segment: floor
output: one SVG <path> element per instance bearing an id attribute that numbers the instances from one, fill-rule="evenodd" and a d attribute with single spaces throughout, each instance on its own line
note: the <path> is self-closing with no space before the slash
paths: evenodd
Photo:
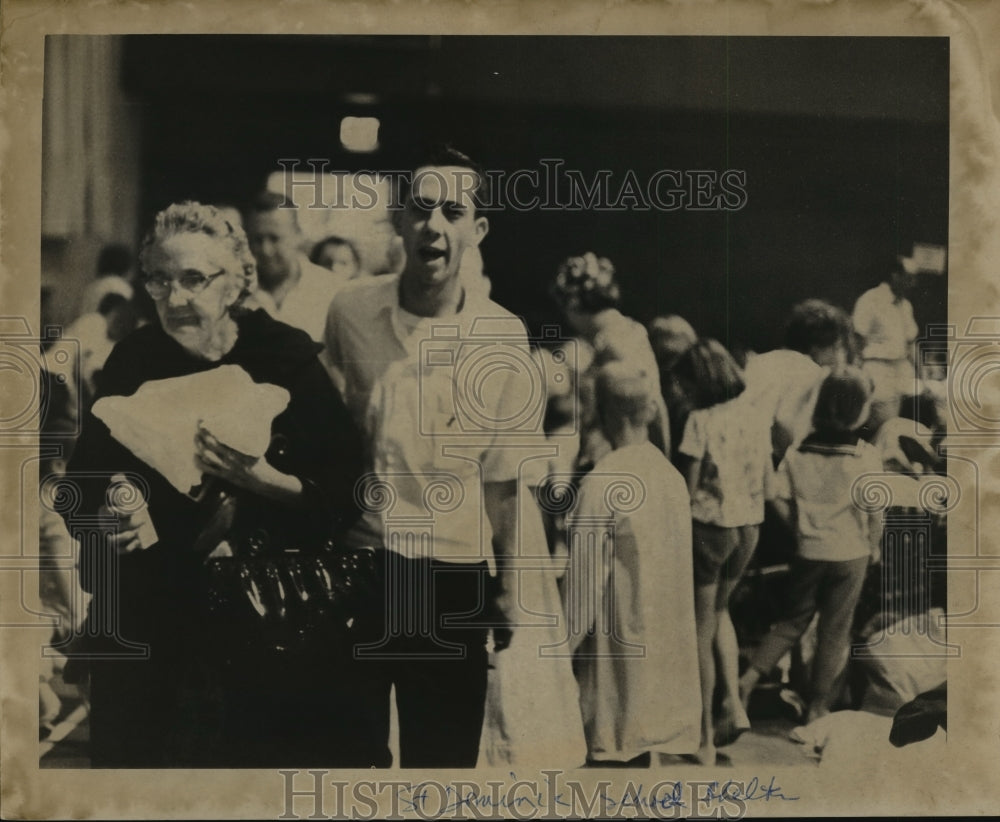
<path id="1" fill-rule="evenodd" d="M 762 765 L 777 766 L 810 766 L 816 764 L 803 746 L 788 739 L 788 734 L 796 726 L 790 709 L 780 701 L 776 690 L 762 689 L 751 704 L 752 730 L 742 735 L 734 744 L 720 750 L 724 753 L 718 764 L 738 770 Z M 77 769 L 89 767 L 88 751 L 89 728 L 86 703 L 78 688 L 64 683 L 57 674 L 52 684 L 63 703 L 61 713 L 40 743 L 40 766 L 44 768 Z M 665 757 L 663 763 L 671 766 L 688 764 L 678 757 Z"/>

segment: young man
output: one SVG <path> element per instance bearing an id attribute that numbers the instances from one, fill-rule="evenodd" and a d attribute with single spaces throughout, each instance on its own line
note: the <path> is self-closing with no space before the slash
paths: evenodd
<path id="1" fill-rule="evenodd" d="M 302 237 L 294 207 L 285 207 L 285 197 L 265 190 L 254 199 L 246 215 L 246 231 L 251 251 L 256 261 L 259 288 L 247 303 L 248 307 L 263 308 L 274 318 L 305 331 L 317 342 L 322 342 L 328 306 L 339 289 L 350 278 L 312 263 L 301 250 Z"/>
<path id="2" fill-rule="evenodd" d="M 465 289 L 460 273 L 464 256 L 475 251 L 488 232 L 488 220 L 476 209 L 485 176 L 467 156 L 447 148 L 418 166 L 405 188 L 396 222 L 407 256 L 402 274 L 378 277 L 341 292 L 330 307 L 325 340 L 331 374 L 369 440 L 371 483 L 360 495 L 366 512 L 347 539 L 354 544 L 376 546 L 386 571 L 383 639 L 354 651 L 357 658 L 378 660 L 385 672 L 386 719 L 390 684 L 395 686 L 399 719 L 400 767 L 472 767 L 476 764 L 487 683 L 486 622 L 492 623 L 496 649 L 508 645 L 516 593 L 516 573 L 505 560 L 517 553 L 516 537 L 519 532 L 541 533 L 540 517 L 531 499 L 517 500 L 519 465 L 531 455 L 525 445 L 541 428 L 542 401 L 535 412 L 525 414 L 539 388 L 530 368 L 502 368 L 514 362 L 530 363 L 524 327 L 516 317 L 476 290 Z"/>

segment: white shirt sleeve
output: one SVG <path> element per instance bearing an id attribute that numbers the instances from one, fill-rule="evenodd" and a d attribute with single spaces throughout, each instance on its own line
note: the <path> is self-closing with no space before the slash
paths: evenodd
<path id="1" fill-rule="evenodd" d="M 904 313 L 904 331 L 905 339 L 908 344 L 913 342 L 917 337 L 920 332 L 914 317 L 912 303 L 908 300 L 904 300 L 902 304 Z"/>
<path id="2" fill-rule="evenodd" d="M 856 302 L 852 316 L 852 321 L 855 333 L 863 337 L 867 337 L 871 334 L 874 318 L 874 314 L 872 305 L 871 292 L 866 292 L 860 296 Z"/>
<path id="3" fill-rule="evenodd" d="M 701 459 L 704 455 L 707 447 L 706 436 L 702 412 L 695 410 L 689 414 L 679 449 L 680 452 L 696 459 Z"/>

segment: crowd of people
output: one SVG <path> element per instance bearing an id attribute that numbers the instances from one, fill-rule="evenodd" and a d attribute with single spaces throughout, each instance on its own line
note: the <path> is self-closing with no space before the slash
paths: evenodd
<path id="1" fill-rule="evenodd" d="M 457 767 L 519 763 L 533 745 L 547 756 L 562 743 L 566 765 L 646 764 L 669 754 L 707 765 L 751 726 L 751 696 L 818 618 L 817 645 L 802 723 L 817 720 L 845 702 L 843 683 L 862 585 L 879 557 L 883 514 L 858 508 L 852 489 L 866 473 L 939 471 L 943 414 L 915 363 L 916 324 L 906 295 L 915 278 L 911 259 L 902 256 L 886 282 L 859 297 L 853 314 L 814 298 L 792 308 L 781 349 L 735 353 L 673 314 L 642 325 L 624 315 L 614 264 L 592 253 L 569 257 L 553 275 L 553 312 L 568 338 L 531 342 L 520 319 L 492 300 L 481 249 L 490 225 L 482 209 L 485 174 L 468 156 L 446 147 L 417 163 L 394 220 L 406 256 L 400 272 L 370 276 L 350 239 L 328 236 L 309 249 L 285 198 L 264 192 L 243 213 L 190 201 L 161 210 L 142 244 L 134 277 L 127 249 L 109 250 L 69 332 L 81 340 L 82 431 L 67 465 L 50 466 L 80 490 L 66 524 L 80 543 L 76 584 L 90 599 L 86 619 L 77 607 L 59 644 L 71 659 L 65 676 L 88 687 L 93 767 Z M 782 616 L 752 646 L 729 606 L 758 548 L 766 517 L 784 521 L 795 537 Z M 212 409 L 224 400 L 185 381 L 240 368 L 257 385 L 278 387 L 284 402 L 270 416 L 246 394 L 221 416 Z M 229 568 L 259 624 L 234 616 L 215 584 Z M 200 479 L 188 486 L 163 467 L 178 456 Z M 80 520 L 112 522 L 94 538 L 80 538 Z M 126 423 L 108 410 L 124 398 L 135 398 Z M 536 600 L 557 610 L 558 624 L 539 622 Z M 246 431 L 264 426 L 264 442 L 254 451 Z M 157 405 L 137 399 L 163 383 Z M 543 400 L 535 403 L 538 372 L 546 376 Z M 191 418 L 190 441 L 171 438 Z M 393 694 L 398 718 L 390 746 Z"/>

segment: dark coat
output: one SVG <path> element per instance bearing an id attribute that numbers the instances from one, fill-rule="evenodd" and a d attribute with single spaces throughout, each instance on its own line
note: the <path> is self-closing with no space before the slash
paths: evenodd
<path id="1" fill-rule="evenodd" d="M 203 372 L 227 364 L 240 365 L 257 383 L 270 383 L 287 389 L 291 397 L 288 407 L 273 421 L 271 446 L 265 458 L 278 470 L 296 476 L 304 483 L 306 506 L 293 509 L 262 499 L 242 497 L 241 513 L 248 512 L 272 534 L 273 547 L 309 547 L 350 524 L 357 515 L 353 500 L 353 487 L 362 467 L 362 441 L 339 395 L 317 356 L 320 346 L 301 331 L 274 320 L 261 309 L 238 317 L 239 334 L 234 348 L 220 360 L 212 363 L 192 356 L 156 324 L 140 328 L 116 346 L 102 370 L 98 396 L 131 395 L 146 382 Z M 161 475 L 112 438 L 105 424 L 88 411 L 84 416 L 82 432 L 66 474 L 80 489 L 80 504 L 67 520 L 72 531 L 74 517 L 95 515 L 103 503 L 112 473 L 134 473 L 148 482 L 150 517 L 160 539 L 153 547 L 119 557 L 121 624 L 128 639 L 144 640 L 161 634 L 161 626 L 173 636 L 187 619 L 198 619 L 197 585 L 204 558 L 190 550 L 210 515 L 210 508 L 179 492 Z M 99 603 L 108 593 L 95 573 L 106 564 L 94 555 L 100 546 L 81 540 L 81 584 Z M 177 448 L 193 448 L 193 443 L 178 443 Z"/>

